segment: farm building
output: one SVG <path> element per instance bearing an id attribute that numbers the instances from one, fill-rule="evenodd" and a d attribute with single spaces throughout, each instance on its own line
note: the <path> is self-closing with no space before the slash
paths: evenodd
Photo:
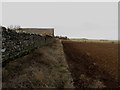
<path id="1" fill-rule="evenodd" d="M 54 36 L 54 28 L 21 28 L 16 31 L 21 32 L 25 32 L 34 34 L 38 34 L 42 36 L 49 35 L 50 36 Z"/>

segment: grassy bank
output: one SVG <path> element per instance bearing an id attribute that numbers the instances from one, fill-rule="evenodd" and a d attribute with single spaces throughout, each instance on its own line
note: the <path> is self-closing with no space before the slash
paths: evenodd
<path id="1" fill-rule="evenodd" d="M 56 43 L 42 47 L 37 49 L 31 53 L 21 58 L 15 59 L 17 60 L 12 61 L 6 65 L 3 69 L 3 88 L 68 88 L 73 87 L 73 83 L 72 81 L 71 74 L 68 70 L 68 67 L 66 62 L 65 59 L 63 50 L 62 45 L 58 40 Z"/>

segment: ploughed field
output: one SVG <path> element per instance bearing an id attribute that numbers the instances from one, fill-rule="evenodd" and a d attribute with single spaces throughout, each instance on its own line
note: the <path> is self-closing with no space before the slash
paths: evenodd
<path id="1" fill-rule="evenodd" d="M 67 40 L 66 41 L 62 41 L 63 46 L 65 55 L 66 55 L 67 62 L 69 66 L 69 70 L 71 71 L 74 82 L 74 86 L 77 88 L 87 87 L 90 88 L 95 88 L 112 87 L 117 87 L 118 72 L 118 44 L 114 43 L 107 43 L 89 42 L 79 42 Z"/>

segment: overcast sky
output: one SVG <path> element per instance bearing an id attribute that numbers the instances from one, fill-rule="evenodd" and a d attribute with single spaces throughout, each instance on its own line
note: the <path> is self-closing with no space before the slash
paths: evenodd
<path id="1" fill-rule="evenodd" d="M 6 26 L 13 25 L 19 25 L 22 27 L 54 27 L 55 29 L 55 35 L 59 35 L 66 36 L 73 38 L 83 38 L 83 37 L 87 38 L 106 39 L 118 39 L 118 3 L 116 2 L 92 2 L 62 2 L 44 2 L 46 3 L 40 2 L 9 2 L 4 2 L 2 5 L 2 24 Z"/>

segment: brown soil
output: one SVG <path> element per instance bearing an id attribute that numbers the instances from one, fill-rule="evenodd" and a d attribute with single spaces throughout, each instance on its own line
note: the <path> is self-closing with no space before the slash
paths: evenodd
<path id="1" fill-rule="evenodd" d="M 69 66 L 69 70 L 71 71 L 74 82 L 74 86 L 77 88 L 85 88 L 83 87 L 92 88 L 105 88 L 103 87 L 116 88 L 117 86 L 117 80 L 118 74 L 117 70 L 118 66 L 117 64 L 118 56 L 117 57 L 118 51 L 118 45 L 113 43 L 94 43 L 82 42 L 66 41 L 62 41 L 64 49 L 64 51 L 66 55 L 67 62 Z"/>

